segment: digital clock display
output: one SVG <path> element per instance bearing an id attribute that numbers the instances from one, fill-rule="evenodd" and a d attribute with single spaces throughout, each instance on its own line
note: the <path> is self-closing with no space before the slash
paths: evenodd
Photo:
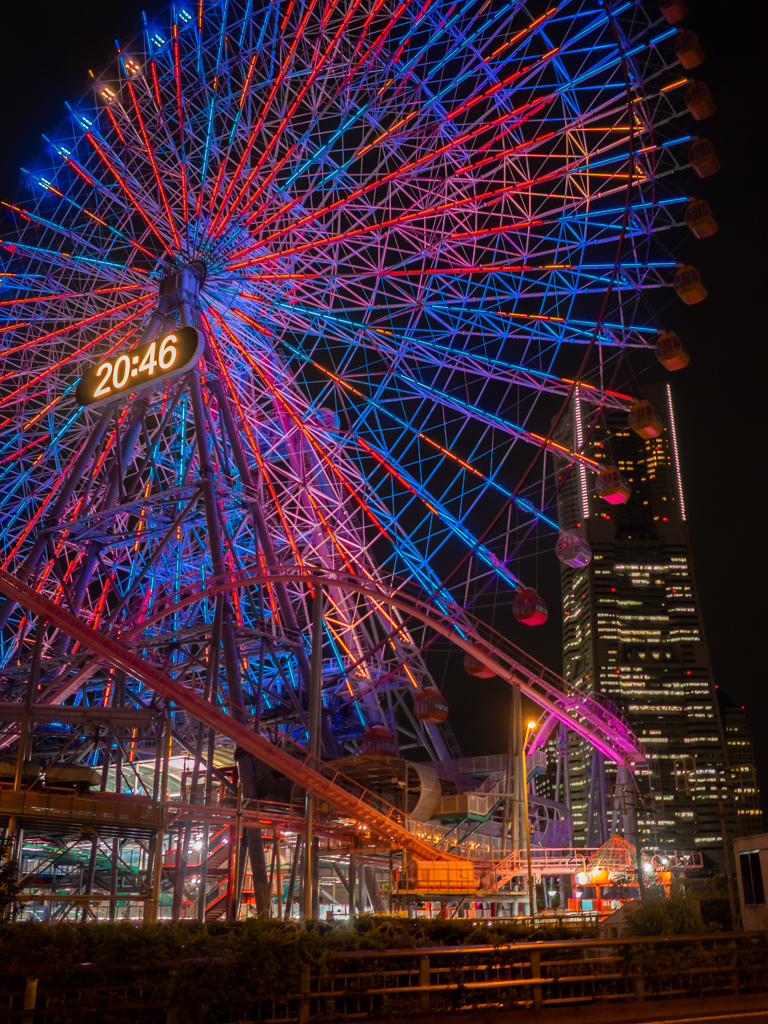
<path id="1" fill-rule="evenodd" d="M 194 327 L 185 326 L 163 337 L 130 352 L 106 359 L 89 367 L 78 382 L 75 393 L 78 404 L 88 407 L 98 406 L 145 388 L 189 369 L 195 362 L 199 353 L 199 333 Z"/>

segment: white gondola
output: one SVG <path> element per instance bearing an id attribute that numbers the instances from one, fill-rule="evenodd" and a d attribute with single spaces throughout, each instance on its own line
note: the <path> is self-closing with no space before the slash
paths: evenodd
<path id="1" fill-rule="evenodd" d="M 556 554 L 558 559 L 565 564 L 574 567 L 583 567 L 590 563 L 592 556 L 591 548 L 588 542 L 575 531 L 561 531 L 556 546 Z"/>

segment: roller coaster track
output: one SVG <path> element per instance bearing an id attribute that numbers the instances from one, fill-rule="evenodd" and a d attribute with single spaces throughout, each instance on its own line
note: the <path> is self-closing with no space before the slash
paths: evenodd
<path id="1" fill-rule="evenodd" d="M 118 641 L 98 632 L 61 607 L 0 569 L 0 591 L 33 613 L 46 619 L 89 649 L 102 662 L 124 671 L 144 684 L 167 701 L 172 701 L 198 720 L 231 740 L 273 769 L 327 802 L 343 815 L 362 823 L 384 840 L 401 849 L 407 849 L 420 860 L 463 860 L 436 850 L 434 844 L 441 838 L 419 823 L 414 822 L 393 806 L 359 785 L 308 756 L 300 760 L 233 719 L 135 654 Z"/>
<path id="2" fill-rule="evenodd" d="M 399 592 L 389 593 L 349 577 L 286 571 L 282 567 L 274 572 L 233 574 L 202 592 L 187 595 L 174 605 L 164 607 L 114 637 L 104 635 L 8 573 L 0 569 L 0 591 L 26 609 L 46 619 L 92 652 L 95 660 L 77 673 L 81 677 L 100 662 L 125 671 L 168 701 L 172 701 L 202 723 L 230 739 L 276 771 L 286 776 L 396 848 L 408 850 L 420 860 L 463 860 L 436 848 L 443 838 L 371 792 L 309 755 L 300 759 L 241 724 L 130 650 L 125 643 L 174 610 L 232 588 L 301 580 L 319 586 L 332 583 L 391 606 L 419 620 L 461 647 L 541 706 L 549 723 L 563 723 L 618 763 L 631 765 L 646 758 L 642 748 L 626 723 L 610 709 L 578 691 L 567 693 L 567 684 L 498 634 L 481 635 L 482 623 L 468 623 L 462 611 L 460 623 L 436 616 L 433 606 Z M 52 703 L 62 699 L 62 689 L 43 698 Z M 71 693 L 71 678 L 63 686 Z"/>
<path id="3" fill-rule="evenodd" d="M 293 571 L 281 566 L 272 571 L 254 573 L 246 570 L 228 575 L 225 582 L 214 583 L 205 590 L 184 596 L 178 603 L 158 607 L 151 616 L 121 632 L 121 639 L 132 637 L 175 611 L 206 597 L 244 587 L 303 581 L 312 586 L 333 585 L 367 597 L 371 601 L 385 604 L 417 619 L 480 661 L 504 680 L 517 687 L 542 709 L 542 728 L 531 741 L 530 752 L 542 746 L 554 726 L 559 722 L 582 737 L 612 761 L 630 766 L 646 761 L 645 749 L 616 707 L 609 702 L 581 692 L 498 633 L 457 607 L 454 619 L 444 616 L 431 604 L 398 590 L 389 590 L 341 573 Z"/>

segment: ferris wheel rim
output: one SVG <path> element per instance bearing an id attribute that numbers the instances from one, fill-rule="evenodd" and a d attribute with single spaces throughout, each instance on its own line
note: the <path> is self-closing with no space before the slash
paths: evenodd
<path id="1" fill-rule="evenodd" d="M 573 0 L 535 29 L 523 28 L 519 53 L 539 62 L 520 76 L 523 104 L 498 89 L 504 68 L 472 51 L 484 28 L 472 20 L 443 32 L 445 51 L 465 57 L 459 74 L 476 89 L 464 104 L 431 66 L 423 76 L 404 70 L 402 91 L 381 107 L 383 114 L 410 118 L 402 129 L 368 119 L 357 140 L 358 112 L 344 102 L 338 80 L 323 88 L 328 110 L 346 119 L 353 153 L 377 150 L 373 162 L 354 172 L 322 148 L 312 118 L 282 127 L 285 149 L 272 167 L 254 155 L 266 176 L 252 195 L 244 192 L 251 134 L 216 137 L 228 154 L 239 143 L 235 176 L 194 183 L 194 164 L 215 158 L 203 115 L 214 121 L 219 94 L 207 85 L 202 68 L 228 25 L 212 7 L 210 39 L 190 21 L 175 31 L 190 67 L 181 67 L 170 35 L 153 49 L 152 26 L 97 81 L 97 95 L 72 107 L 72 150 L 56 135 L 49 156 L 79 191 L 58 198 L 60 179 L 36 168 L 29 174 L 32 207 L 12 207 L 23 223 L 17 240 L 4 245 L 9 264 L 45 271 L 63 288 L 39 306 L 55 323 L 42 337 L 32 316 L 14 364 L 27 374 L 42 345 L 64 360 L 57 370 L 41 361 L 46 383 L 25 382 L 25 394 L 40 386 L 29 419 L 50 401 L 56 412 L 21 427 L 33 443 L 11 482 L 29 496 L 29 472 L 35 467 L 53 490 L 92 422 L 72 407 L 67 374 L 114 344 L 133 344 L 161 273 L 175 273 L 206 251 L 206 278 L 199 286 L 212 366 L 228 367 L 227 390 L 257 427 L 246 440 L 287 494 L 307 450 L 343 501 L 345 522 L 333 526 L 338 549 L 363 566 L 383 537 L 393 549 L 376 565 L 385 580 L 409 572 L 440 609 L 449 598 L 439 566 L 457 544 L 470 553 L 467 586 L 518 589 L 524 585 L 503 532 L 476 526 L 487 505 L 499 517 L 514 512 L 516 536 L 558 529 L 549 505 L 535 506 L 526 486 L 531 467 L 509 487 L 518 456 L 550 450 L 552 430 L 537 426 L 553 397 L 563 410 L 596 343 L 621 350 L 602 314 L 583 324 L 576 315 L 584 296 L 620 292 L 621 317 L 639 303 L 648 256 L 622 267 L 600 255 L 620 220 L 620 254 L 632 199 L 635 130 L 633 119 L 628 157 L 610 133 L 633 105 L 623 45 L 615 45 L 628 96 L 619 102 L 610 91 L 590 106 L 592 82 L 609 57 L 580 54 L 576 44 L 590 37 L 577 20 L 585 5 Z M 263 54 L 261 44 L 220 58 L 222 88 L 241 85 L 244 108 L 257 93 L 266 110 L 272 90 L 285 87 L 285 109 L 320 79 L 298 38 L 276 44 L 285 61 L 272 75 L 246 84 L 246 64 Z M 319 484 L 311 494 L 321 512 L 297 511 L 287 526 L 271 512 L 282 550 L 298 552 L 327 510 Z M 557 142 L 571 147 L 554 169 L 563 202 L 536 192 L 548 161 L 557 161 L 536 134 L 542 109 L 558 123 Z M 71 214 L 73 253 L 34 244 L 37 228 L 45 239 L 58 237 L 53 211 L 90 194 L 98 197 L 96 208 Z M 461 133 L 512 152 L 498 181 Z M 277 210 L 279 192 L 264 199 L 283 161 L 304 191 L 287 199 L 288 212 Z M 613 200 L 622 186 L 626 199 L 608 229 L 592 230 L 591 211 Z M 371 79 L 355 83 L 357 102 L 371 109 L 384 72 L 371 58 Z M 26 506 L 26 496 L 13 551 L 3 565 L 17 564 L 29 540 Z M 69 309 L 86 344 L 75 351 L 54 303 Z M 564 349 L 586 347 L 573 381 L 559 371 Z M 593 165 L 611 167 L 608 184 L 580 198 L 577 187 L 601 179 Z M 52 455 L 41 464 L 34 449 L 50 420 Z M 476 112 L 492 107 L 501 127 L 497 139 Z M 616 19 L 608 5 L 590 30 L 595 38 Z M 440 33 L 431 14 L 425 18 L 423 53 Z M 183 109 L 183 74 L 202 86 Z M 448 285 L 442 261 L 447 252 L 460 260 Z M 307 78 L 292 77 L 291 52 L 306 63 Z M 284 465 L 281 429 L 294 447 L 291 466 Z M 525 221 L 496 224 L 491 208 Z M 287 163 L 306 138 L 311 144 L 294 166 Z M 560 52 L 551 58 L 536 49 L 559 41 Z M 3 392 L 0 408 L 13 409 L 16 395 Z M 108 328 L 94 341 L 88 332 L 97 321 Z M 471 162 L 477 194 L 467 185 L 466 161 Z M 521 355 L 514 365 L 505 347 L 519 345 Z M 339 430 L 323 413 L 347 416 Z M 431 211 L 440 199 L 448 207 L 439 220 Z M 378 179 L 390 176 L 395 186 L 382 192 Z M 325 189 L 316 200 L 310 186 L 317 179 Z M 42 301 L 30 277 L 29 301 Z M 572 465 L 583 465 L 583 453 L 571 451 Z M 359 240 L 378 237 L 370 253 Z M 323 178 L 307 176 L 314 160 Z M 98 273 L 89 289 L 74 286 Z M 129 247 L 136 260 L 115 259 Z M 586 85 L 584 104 L 573 80 Z M 440 141 L 420 155 L 419 143 Z M 315 4 L 296 9 L 308 19 Z M 5 344 L 0 359 L 16 355 Z"/>

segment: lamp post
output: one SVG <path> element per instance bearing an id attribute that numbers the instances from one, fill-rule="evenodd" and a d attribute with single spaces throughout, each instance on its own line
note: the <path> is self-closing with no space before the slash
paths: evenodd
<path id="1" fill-rule="evenodd" d="M 522 765 L 522 778 L 524 797 L 524 819 L 526 843 L 529 905 L 529 913 L 532 918 L 536 913 L 535 900 L 535 891 L 533 883 L 530 838 L 530 829 L 528 799 L 528 785 L 525 749 L 531 732 L 536 726 L 535 721 L 528 721 L 521 755 Z"/>

